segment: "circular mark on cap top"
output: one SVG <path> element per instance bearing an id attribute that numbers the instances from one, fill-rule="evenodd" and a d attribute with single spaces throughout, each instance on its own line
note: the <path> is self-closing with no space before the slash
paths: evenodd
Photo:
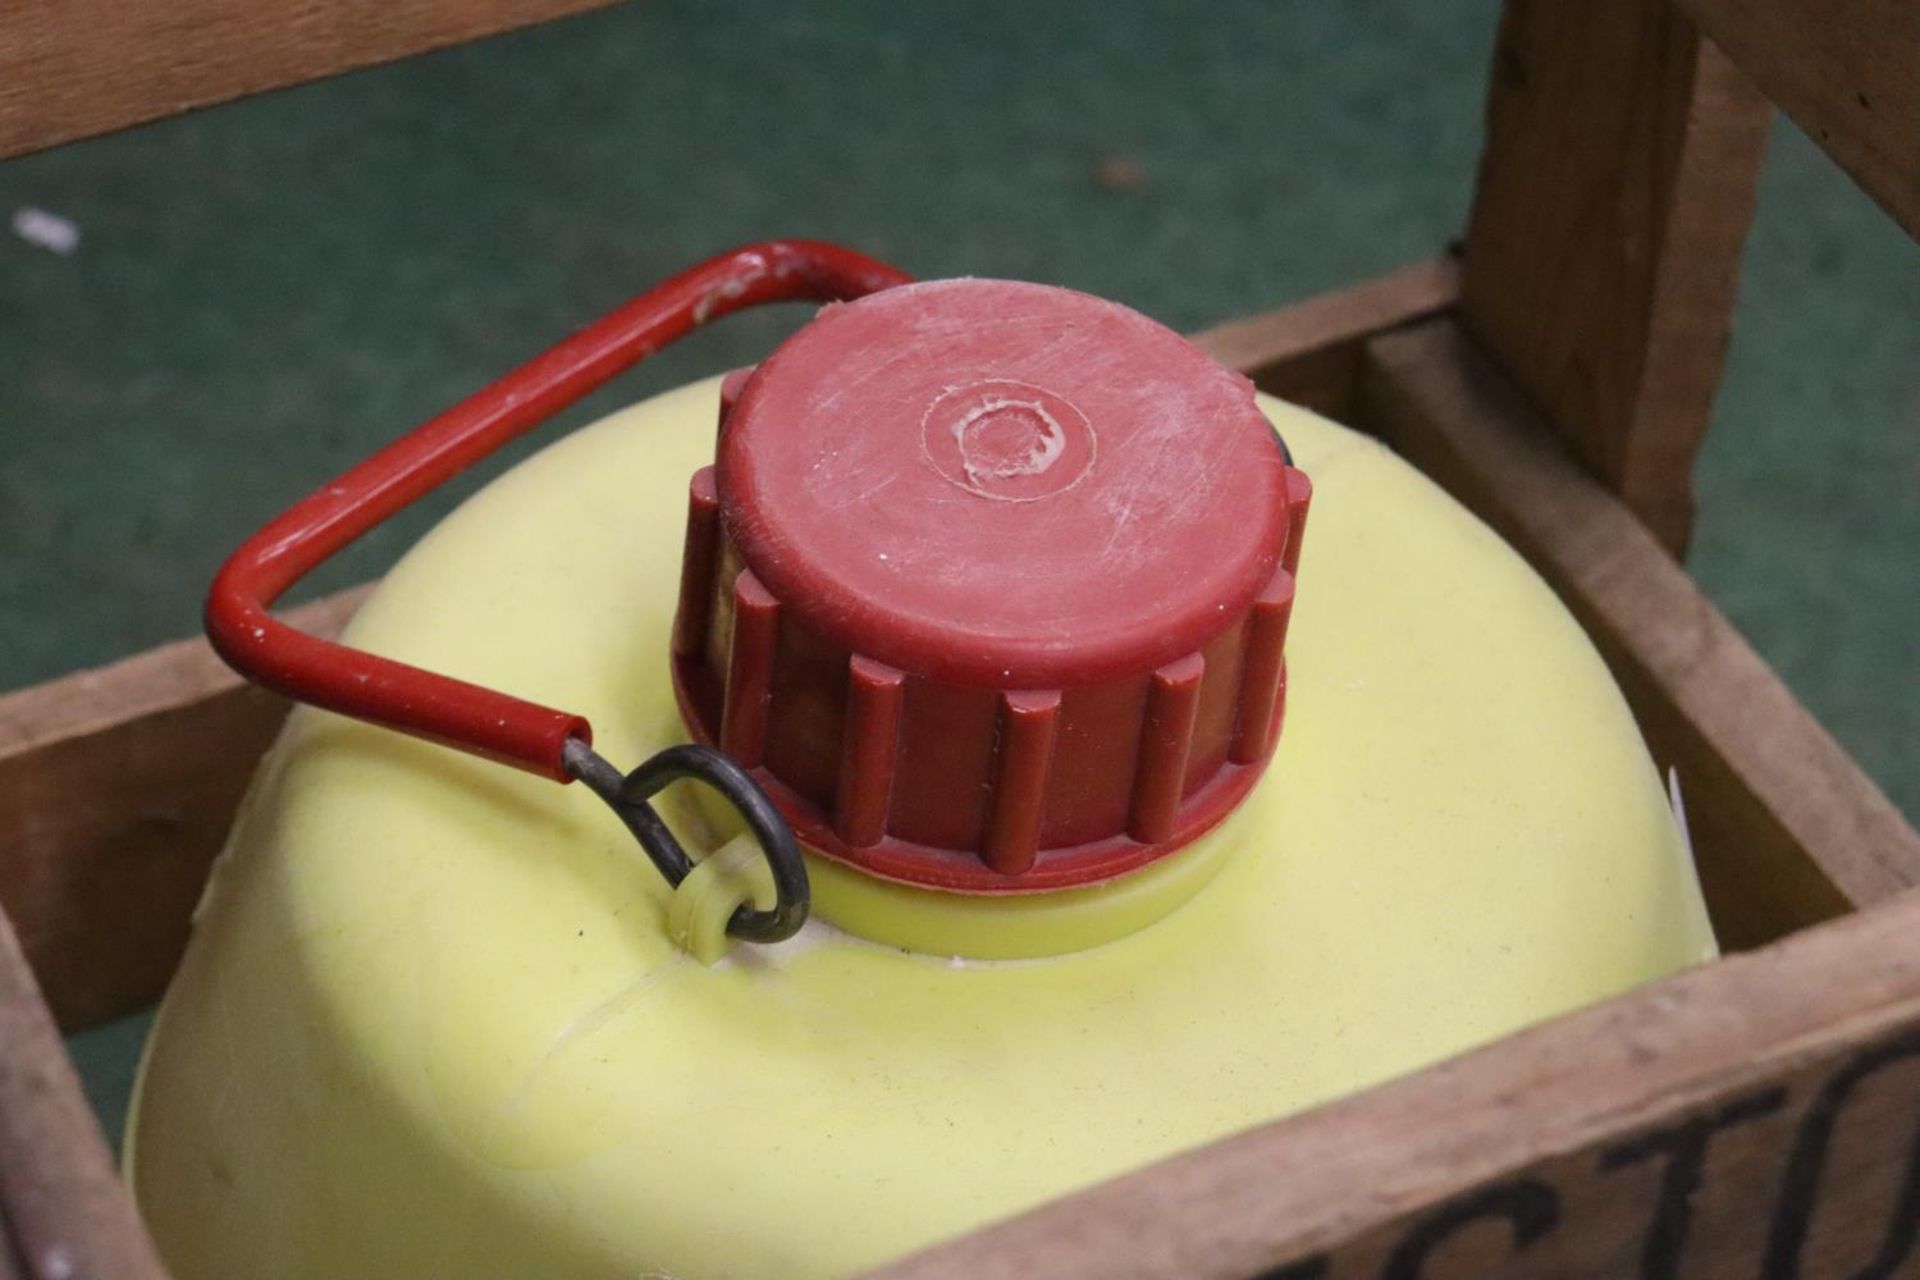
<path id="1" fill-rule="evenodd" d="M 1036 501 L 1064 491 L 1083 477 L 1094 461 L 1095 435 L 1085 415 L 1061 395 L 1028 384 L 995 379 L 947 390 L 932 403 L 923 419 L 922 445 L 928 460 L 943 477 L 962 488 L 993 501 Z"/>

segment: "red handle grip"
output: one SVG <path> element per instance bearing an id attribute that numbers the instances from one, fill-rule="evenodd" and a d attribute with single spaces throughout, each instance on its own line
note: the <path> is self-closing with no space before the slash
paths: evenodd
<path id="1" fill-rule="evenodd" d="M 780 241 L 747 246 L 709 260 L 670 278 L 388 446 L 267 524 L 236 551 L 217 574 L 206 603 L 205 624 L 213 646 L 240 674 L 293 698 L 567 782 L 561 751 L 569 737 L 592 741 L 585 718 L 306 635 L 272 618 L 267 607 L 317 565 L 404 507 L 653 353 L 718 316 L 768 302 L 851 299 L 910 280 L 887 264 L 820 242 Z"/>

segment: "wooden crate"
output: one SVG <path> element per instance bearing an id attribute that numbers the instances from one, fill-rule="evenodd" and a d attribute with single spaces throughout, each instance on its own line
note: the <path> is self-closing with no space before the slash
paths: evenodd
<path id="1" fill-rule="evenodd" d="M 1047 1276 L 1306 1280 L 1382 1276 L 1889 1277 L 1920 1265 L 1920 894 L 1920 838 L 1703 596 L 1676 561 L 1691 518 L 1689 474 L 1720 374 L 1737 268 L 1773 98 L 1911 233 L 1920 236 L 1920 4 L 1883 0 L 1820 8 L 1799 0 L 1507 0 L 1496 51 L 1477 197 L 1460 253 L 1297 306 L 1206 331 L 1200 341 L 1268 389 L 1379 435 L 1457 494 L 1529 556 L 1576 612 L 1611 665 L 1659 762 L 1680 771 L 1714 921 L 1733 955 L 1384 1085 L 1167 1161 L 882 1269 L 888 1280 Z M 195 639 L 0 698 L 0 1277 L 159 1279 L 164 1274 L 116 1176 L 58 1037 L 155 1000 L 184 946 L 191 906 L 245 782 L 286 707 L 238 681 Z M 588 7 L 595 0 L 184 0 L 161 6 L 74 0 L 0 10 L 0 157 Z M 309 629 L 334 632 L 358 600 L 352 591 L 297 612 Z"/>

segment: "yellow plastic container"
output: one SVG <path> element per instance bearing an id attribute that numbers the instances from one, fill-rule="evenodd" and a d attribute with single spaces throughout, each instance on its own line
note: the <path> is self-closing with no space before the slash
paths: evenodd
<path id="1" fill-rule="evenodd" d="M 1287 726 L 1271 769 L 1226 824 L 1124 891 L 1082 890 L 1086 927 L 1116 940 L 1039 960 L 951 959 L 943 947 L 993 955 L 977 902 L 943 923 L 941 902 L 815 862 L 816 918 L 795 941 L 702 965 L 669 936 L 669 891 L 594 797 L 313 710 L 297 711 L 249 795 L 147 1048 L 125 1158 L 145 1218 L 179 1280 L 669 1276 L 678 1278 L 839 1276 L 1244 1127 L 1323 1101 L 1705 958 L 1713 950 L 1690 860 L 1627 710 L 1585 637 L 1544 585 L 1491 532 L 1377 444 L 1293 407 L 1262 399 L 1316 489 L 1291 637 Z M 664 672 L 688 475 L 711 458 L 716 381 L 650 399 L 550 447 L 470 499 L 405 558 L 351 626 L 355 645 L 559 705 L 595 708 L 607 756 L 634 761 L 685 736 Z M 670 814 L 692 844 L 718 842 L 684 796 Z M 835 929 L 836 915 L 873 935 L 904 919 L 906 951 Z M 1000 905 L 1015 936 L 1024 907 Z"/>

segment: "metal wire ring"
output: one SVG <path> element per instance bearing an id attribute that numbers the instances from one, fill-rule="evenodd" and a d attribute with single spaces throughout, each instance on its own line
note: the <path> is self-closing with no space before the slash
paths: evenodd
<path id="1" fill-rule="evenodd" d="M 651 798 L 676 781 L 693 780 L 708 786 L 728 802 L 753 834 L 771 870 L 777 901 L 769 911 L 742 904 L 729 919 L 726 932 L 742 941 L 775 943 L 795 935 L 804 923 L 810 910 L 810 884 L 804 863 L 790 826 L 762 789 L 741 766 L 717 749 L 697 744 L 681 744 L 662 750 L 625 775 L 576 737 L 565 744 L 562 761 L 569 774 L 589 787 L 614 810 L 671 887 L 677 887 L 693 869 L 693 862 L 650 802 Z"/>

